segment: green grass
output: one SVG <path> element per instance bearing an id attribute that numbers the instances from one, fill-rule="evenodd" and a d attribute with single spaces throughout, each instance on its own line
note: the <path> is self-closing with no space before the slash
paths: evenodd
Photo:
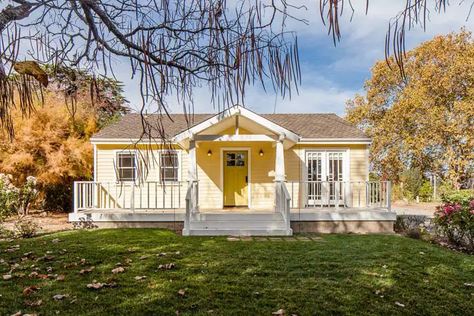
<path id="1" fill-rule="evenodd" d="M 59 233 L 9 243 L 0 241 L 0 257 L 6 261 L 0 267 L 0 315 L 9 315 L 19 311 L 44 315 L 103 315 L 107 314 L 148 315 L 187 315 L 268 315 L 283 308 L 288 315 L 341 314 L 464 314 L 474 310 L 474 288 L 464 283 L 474 283 L 474 257 L 454 252 L 420 241 L 392 235 L 325 235 L 318 241 L 228 241 L 224 238 L 194 237 L 180 237 L 169 231 L 150 229 L 118 229 L 112 230 L 77 231 Z M 52 267 L 54 273 L 66 275 L 64 280 L 28 278 L 33 269 L 32 265 L 39 268 L 39 273 L 46 273 L 47 267 Z M 117 287 L 92 290 L 85 286 L 94 280 L 101 282 L 116 282 Z M 38 258 L 51 251 L 52 261 L 30 259 L 21 262 L 22 254 L 31 251 Z M 11 264 L 20 264 L 12 273 L 13 279 L 3 281 L 1 276 L 8 273 Z M 37 285 L 40 290 L 28 296 L 22 294 L 24 287 Z M 126 268 L 124 273 L 112 275 L 111 271 L 119 261 Z M 158 270 L 159 264 L 176 263 L 174 270 Z M 82 275 L 78 272 L 93 265 L 96 269 L 89 274 Z M 42 299 L 41 306 L 31 307 L 24 303 Z M 17 243 L 21 249 L 11 253 L 4 251 Z M 67 294 L 66 298 L 60 301 L 52 300 L 55 294 Z M 134 276 L 146 275 L 146 280 L 136 281 Z M 87 264 L 75 266 L 82 258 L 86 259 Z M 186 289 L 185 297 L 178 295 L 179 289 Z M 166 252 L 167 256 L 157 257 L 160 252 Z M 51 241 L 56 238 L 60 238 L 59 244 Z M 405 307 L 397 306 L 396 302 L 403 303 Z M 150 256 L 140 261 L 143 255 Z"/>

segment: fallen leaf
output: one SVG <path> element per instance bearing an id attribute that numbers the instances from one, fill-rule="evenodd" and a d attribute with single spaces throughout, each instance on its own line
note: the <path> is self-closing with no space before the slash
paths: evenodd
<path id="1" fill-rule="evenodd" d="M 144 255 L 140 257 L 139 260 L 144 260 L 148 258 L 150 256 Z"/>
<path id="2" fill-rule="evenodd" d="M 405 305 L 399 302 L 395 302 L 395 306 L 396 305 L 400 307 L 405 307 Z"/>
<path id="3" fill-rule="evenodd" d="M 57 282 L 58 281 L 64 281 L 65 279 L 65 275 L 61 275 L 63 274 L 59 275 L 56 277 Z"/>
<path id="4" fill-rule="evenodd" d="M 82 274 L 86 274 L 92 272 L 95 268 L 95 266 L 91 266 L 90 268 L 85 269 L 81 269 L 79 272 L 79 274 L 84 275 Z"/>
<path id="5" fill-rule="evenodd" d="M 22 312 L 20 311 L 17 312 L 11 315 L 12 316 L 22 316 Z"/>
<path id="6" fill-rule="evenodd" d="M 175 263 L 169 263 L 167 264 L 160 264 L 158 267 L 158 269 L 165 270 L 170 270 L 175 268 L 176 267 Z"/>
<path id="7" fill-rule="evenodd" d="M 69 295 L 61 294 L 57 294 L 53 296 L 53 299 L 56 300 L 62 300 L 68 296 Z"/>
<path id="8" fill-rule="evenodd" d="M 162 253 L 160 253 L 156 256 L 161 257 L 165 256 L 168 254 L 164 252 Z"/>
<path id="9" fill-rule="evenodd" d="M 39 300 L 33 301 L 25 301 L 25 305 L 32 307 L 42 306 L 40 305 L 42 305 L 42 301 L 40 298 Z"/>
<path id="10" fill-rule="evenodd" d="M 180 255 L 180 251 L 176 251 L 175 254 L 176 255 Z"/>
<path id="11" fill-rule="evenodd" d="M 39 288 L 33 285 L 34 286 L 29 286 L 23 289 L 23 295 L 25 296 L 29 296 L 30 294 L 39 290 Z"/>
<path id="12" fill-rule="evenodd" d="M 184 289 L 181 289 L 178 291 L 178 295 L 182 296 L 183 297 L 184 297 L 186 293 Z"/>
<path id="13" fill-rule="evenodd" d="M 38 276 L 38 272 L 34 271 L 30 273 L 29 276 L 31 278 L 37 277 Z"/>
<path id="14" fill-rule="evenodd" d="M 56 238 L 52 240 L 52 243 L 59 243 L 60 241 L 60 239 Z"/>
<path id="15" fill-rule="evenodd" d="M 272 315 L 285 315 L 285 310 L 283 309 L 279 309 L 278 311 L 274 312 L 272 312 Z"/>
<path id="16" fill-rule="evenodd" d="M 125 263 L 129 264 L 133 262 L 133 260 L 129 258 L 127 258 L 126 260 L 125 258 Z"/>
<path id="17" fill-rule="evenodd" d="M 12 279 L 12 275 L 8 274 L 4 275 L 3 276 L 3 280 L 6 280 L 4 281 Z"/>
<path id="18" fill-rule="evenodd" d="M 87 264 L 86 263 L 86 258 L 85 260 L 84 258 L 80 260 L 80 264 L 83 265 Z"/>
<path id="19" fill-rule="evenodd" d="M 117 267 L 119 268 L 112 269 L 112 271 L 110 271 L 114 274 L 122 273 L 126 270 L 122 267 Z"/>
<path id="20" fill-rule="evenodd" d="M 145 276 L 136 276 L 134 279 L 138 281 L 148 278 Z"/>
<path id="21" fill-rule="evenodd" d="M 464 286 L 469 287 L 474 287 L 474 283 L 464 283 Z"/>
<path id="22" fill-rule="evenodd" d="M 87 288 L 90 289 L 96 289 L 94 290 L 100 289 L 104 287 L 104 284 L 102 283 L 96 282 L 92 282 L 94 283 L 87 284 Z"/>

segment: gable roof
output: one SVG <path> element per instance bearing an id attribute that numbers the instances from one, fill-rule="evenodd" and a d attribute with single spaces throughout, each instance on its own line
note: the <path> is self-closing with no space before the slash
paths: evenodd
<path id="1" fill-rule="evenodd" d="M 316 140 L 320 139 L 325 140 L 352 139 L 350 140 L 368 140 L 367 136 L 355 126 L 333 113 L 298 113 L 296 114 L 257 114 L 260 116 L 300 136 L 303 140 L 308 139 Z M 112 139 L 117 140 L 138 140 L 142 135 L 142 116 L 139 114 L 126 114 L 118 121 L 106 127 L 97 133 L 92 137 L 92 141 Z M 179 134 L 217 115 L 215 114 L 195 114 L 187 117 L 183 114 L 171 114 L 170 117 L 164 115 L 153 114 L 145 116 L 152 126 L 162 125 L 168 140 Z M 150 132 L 152 138 L 160 138 L 160 133 L 157 129 Z"/>

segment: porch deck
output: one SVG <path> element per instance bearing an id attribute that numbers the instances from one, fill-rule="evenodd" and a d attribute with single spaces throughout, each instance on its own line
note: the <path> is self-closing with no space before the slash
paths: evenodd
<path id="1" fill-rule="evenodd" d="M 70 222 L 90 222 L 97 226 L 110 227 L 163 227 L 181 230 L 186 235 L 291 235 L 294 229 L 299 231 L 334 232 L 387 232 L 393 230 L 393 223 L 396 218 L 395 213 L 390 211 L 390 185 L 368 182 L 364 185 L 366 189 L 362 194 L 356 191 L 352 183 L 335 182 L 329 183 L 304 183 L 305 190 L 295 191 L 293 183 L 289 192 L 284 182 L 275 182 L 275 207 L 263 209 L 239 207 L 208 209 L 199 207 L 198 181 L 188 183 L 186 193 L 180 192 L 187 187 L 180 183 L 167 190 L 150 190 L 149 185 L 145 186 L 145 190 L 131 186 L 131 192 L 126 192 L 132 196 L 129 205 L 121 205 L 118 198 L 107 188 L 103 184 L 90 182 L 77 184 L 75 188 L 76 197 L 75 204 L 75 211 L 69 215 Z M 354 198 L 356 192 L 358 199 Z"/>

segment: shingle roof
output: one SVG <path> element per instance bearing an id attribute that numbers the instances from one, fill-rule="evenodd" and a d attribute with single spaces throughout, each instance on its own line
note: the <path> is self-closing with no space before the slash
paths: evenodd
<path id="1" fill-rule="evenodd" d="M 356 127 L 335 114 L 330 113 L 326 114 L 258 114 L 261 116 L 297 134 L 303 138 L 330 139 L 337 139 L 341 138 L 348 139 L 367 139 L 366 135 Z M 127 140 L 141 138 L 143 129 L 141 114 L 125 114 L 121 120 L 106 127 L 94 135 L 93 138 L 100 139 L 123 139 Z M 153 114 L 146 117 L 151 126 L 162 126 L 168 139 L 192 126 L 198 124 L 215 115 L 216 114 L 195 114 L 189 117 L 187 122 L 185 114 L 171 114 L 171 119 L 166 116 L 162 116 Z M 161 137 L 158 129 L 152 129 L 150 135 L 155 138 Z"/>

